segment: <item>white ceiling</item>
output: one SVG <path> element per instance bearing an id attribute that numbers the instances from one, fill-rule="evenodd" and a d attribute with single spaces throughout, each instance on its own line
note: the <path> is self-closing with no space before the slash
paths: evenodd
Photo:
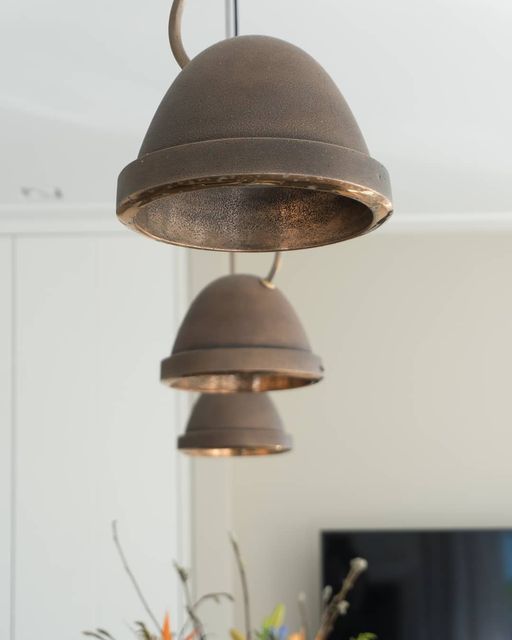
<path id="1" fill-rule="evenodd" d="M 2 89 L 0 99 L 0 136 L 2 140 L 0 198 L 1 204 L 24 201 L 20 190 L 23 185 L 46 189 L 60 188 L 67 202 L 114 202 L 117 175 L 120 169 L 135 157 L 148 124 L 160 100 L 179 70 L 170 51 L 167 38 L 167 24 L 170 0 L 90 0 L 79 2 L 75 0 L 5 0 L 0 6 L 0 58 L 2 66 Z M 188 0 L 184 20 L 184 38 L 191 55 L 223 38 L 225 33 L 224 0 Z"/>
<path id="2" fill-rule="evenodd" d="M 512 211 L 512 2 L 508 0 L 321 0 L 241 0 L 241 32 L 275 35 L 298 44 L 316 58 L 334 78 L 355 114 L 373 156 L 386 165 L 391 174 L 397 212 L 461 212 Z"/>
<path id="3" fill-rule="evenodd" d="M 374 157 L 389 166 L 398 212 L 512 211 L 512 156 L 508 150 L 512 139 L 512 3 L 508 0 L 431 0 L 425 3 L 400 0 L 240 0 L 240 33 L 264 33 L 284 38 L 304 48 L 322 63 L 335 79 L 355 113 Z M 168 48 L 166 29 L 170 0 L 90 0 L 84 3 L 73 0 L 4 0 L 0 8 L 0 58 L 2 62 L 2 91 L 0 99 L 0 134 L 2 138 L 0 204 L 23 202 L 20 187 L 61 188 L 64 202 L 113 202 L 118 170 L 134 157 L 150 119 L 165 90 L 178 71 Z M 184 38 L 191 54 L 225 36 L 224 0 L 186 0 Z"/>

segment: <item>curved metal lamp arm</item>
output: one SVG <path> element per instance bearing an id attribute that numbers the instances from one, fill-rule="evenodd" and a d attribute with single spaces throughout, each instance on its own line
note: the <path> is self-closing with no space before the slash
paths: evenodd
<path id="1" fill-rule="evenodd" d="M 275 285 L 273 282 L 275 276 L 281 266 L 282 261 L 282 257 L 281 252 L 276 252 L 269 272 L 266 277 L 260 279 L 261 284 L 265 286 L 270 289 L 274 289 Z M 229 252 L 229 274 L 233 276 L 236 272 L 236 253 L 232 252 Z"/>
<path id="2" fill-rule="evenodd" d="M 169 40 L 172 52 L 177 62 L 181 68 L 183 68 L 191 61 L 184 48 L 181 33 L 181 24 L 183 9 L 183 0 L 174 0 L 171 9 L 169 20 Z"/>
<path id="3" fill-rule="evenodd" d="M 265 286 L 272 289 L 276 287 L 273 282 L 275 276 L 281 265 L 282 261 L 282 257 L 281 252 L 275 252 L 274 259 L 269 272 L 265 278 L 261 279 L 261 283 Z"/>

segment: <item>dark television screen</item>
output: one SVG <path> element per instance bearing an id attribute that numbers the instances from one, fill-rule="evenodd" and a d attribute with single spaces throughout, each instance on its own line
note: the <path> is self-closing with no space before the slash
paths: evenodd
<path id="1" fill-rule="evenodd" d="M 361 532 L 328 531 L 322 533 L 322 569 L 323 583 L 338 591 L 351 559 L 358 556 L 368 559 L 369 569 L 361 577 L 349 598 L 350 608 L 347 616 L 339 619 L 331 636 L 331 640 L 348 640 L 363 632 L 373 632 L 382 640 L 512 640 L 512 530 L 444 531 L 401 531 Z"/>

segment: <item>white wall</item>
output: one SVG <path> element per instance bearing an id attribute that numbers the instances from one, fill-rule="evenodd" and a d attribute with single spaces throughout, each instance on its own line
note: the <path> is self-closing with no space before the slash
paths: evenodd
<path id="1" fill-rule="evenodd" d="M 487 232 L 473 230 L 464 216 L 459 217 L 459 232 L 444 232 L 442 220 L 430 233 L 426 224 L 417 234 L 413 222 L 382 230 L 364 238 L 313 251 L 286 254 L 277 281 L 302 318 L 315 352 L 324 357 L 326 379 L 315 387 L 272 394 L 287 427 L 295 438 L 293 453 L 267 458 L 234 460 L 218 470 L 228 487 L 194 487 L 201 503 L 228 503 L 211 522 L 210 537 L 234 528 L 244 549 L 251 586 L 255 621 L 259 620 L 280 600 L 288 604 L 290 623 L 298 624 L 294 597 L 303 589 L 307 592 L 312 619 L 316 619 L 320 576 L 319 533 L 324 528 L 487 526 L 512 526 L 512 515 L 509 508 L 512 478 L 511 449 L 510 363 L 512 359 L 510 274 L 512 270 L 512 232 L 489 226 Z M 239 259 L 239 270 L 265 274 L 269 256 L 246 256 Z M 221 259 L 194 253 L 193 266 L 212 275 L 224 267 Z M 215 572 L 216 557 L 210 554 L 209 573 Z M 219 521 L 228 512 L 229 520 Z M 241 624 L 239 607 L 236 619 Z"/>

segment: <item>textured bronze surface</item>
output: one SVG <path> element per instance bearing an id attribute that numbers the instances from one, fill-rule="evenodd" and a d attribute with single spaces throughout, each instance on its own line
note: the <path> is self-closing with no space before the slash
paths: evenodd
<path id="1" fill-rule="evenodd" d="M 392 211 L 389 177 L 385 168 L 369 156 L 366 145 L 352 113 L 335 84 L 319 64 L 301 49 L 278 39 L 262 36 L 243 36 L 223 41 L 202 52 L 183 69 L 164 97 L 147 132 L 138 158 L 124 169 L 119 177 L 117 211 L 121 220 L 138 231 L 159 240 L 186 246 L 227 251 L 275 251 L 320 246 L 357 236 L 372 230 L 384 221 Z"/>
<path id="2" fill-rule="evenodd" d="M 194 406 L 184 435 L 178 437 L 178 449 L 192 455 L 215 456 L 260 455 L 285 452 L 291 449 L 292 444 L 291 437 L 285 433 L 279 416 L 269 397 L 265 394 L 240 393 L 232 395 L 202 395 Z"/>
<path id="3" fill-rule="evenodd" d="M 194 300 L 181 325 L 170 357 L 161 362 L 161 380 L 174 388 L 214 393 L 231 393 L 241 391 L 257 392 L 293 388 L 317 382 L 324 376 L 320 359 L 312 353 L 307 337 L 295 312 L 283 294 L 276 288 L 268 288 L 256 276 L 236 274 L 223 277 L 209 284 Z"/>

